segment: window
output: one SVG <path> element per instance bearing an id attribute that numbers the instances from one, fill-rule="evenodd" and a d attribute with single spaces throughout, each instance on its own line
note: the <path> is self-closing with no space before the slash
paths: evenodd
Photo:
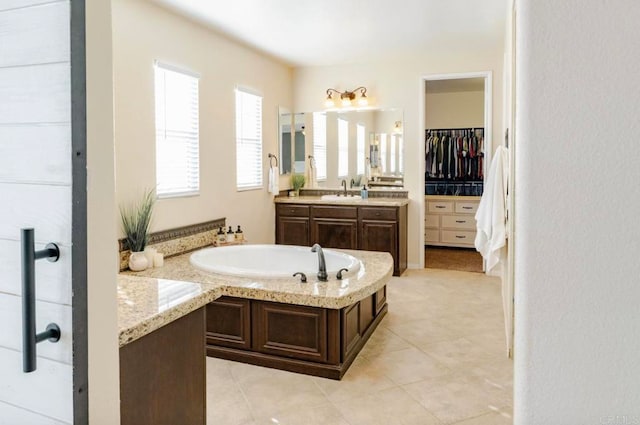
<path id="1" fill-rule="evenodd" d="M 176 70 L 169 66 L 157 63 L 154 68 L 155 72 L 156 156 L 156 189 L 158 197 L 166 197 L 185 196 L 197 194 L 199 190 L 199 109 L 198 90 L 199 78 L 195 75 Z"/>
<path id="2" fill-rule="evenodd" d="M 236 182 L 237 190 L 245 190 L 261 188 L 263 181 L 262 156 L 262 97 L 238 87 L 235 91 L 236 103 Z"/>
<path id="3" fill-rule="evenodd" d="M 313 112 L 313 153 L 316 165 L 316 176 L 317 180 L 326 180 L 327 176 L 327 163 L 326 159 L 327 141 L 326 114 L 318 112 Z"/>
<path id="4" fill-rule="evenodd" d="M 365 127 L 361 124 L 357 124 L 356 130 L 357 148 L 357 157 L 356 174 L 361 175 L 365 174 Z"/>
<path id="5" fill-rule="evenodd" d="M 348 164 L 348 142 L 349 134 L 348 121 L 344 119 L 339 118 L 338 121 L 338 177 L 347 177 L 349 169 Z"/>
<path id="6" fill-rule="evenodd" d="M 382 173 L 386 172 L 387 168 L 387 134 L 385 133 L 381 133 L 380 136 L 380 165 Z"/>
<path id="7" fill-rule="evenodd" d="M 396 135 L 393 135 L 390 139 L 389 141 L 390 145 L 389 147 L 390 157 L 390 172 L 395 174 L 396 170 Z"/>

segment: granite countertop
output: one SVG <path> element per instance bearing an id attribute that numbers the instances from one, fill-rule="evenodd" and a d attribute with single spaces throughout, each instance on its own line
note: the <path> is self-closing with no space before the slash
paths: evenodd
<path id="1" fill-rule="evenodd" d="M 119 343 L 121 347 L 199 308 L 220 297 L 223 291 L 220 285 L 211 284 L 205 285 L 197 283 L 119 274 L 118 279 L 118 313 Z"/>
<path id="2" fill-rule="evenodd" d="M 350 206 L 370 206 L 393 207 L 397 207 L 409 204 L 409 199 L 403 198 L 389 198 L 377 197 L 365 199 L 355 199 L 352 197 L 348 197 L 344 200 L 337 201 L 329 200 L 322 200 L 320 196 L 308 196 L 288 197 L 278 197 L 274 198 L 275 203 L 298 204 L 316 204 L 341 206 L 345 205 Z"/>
<path id="3" fill-rule="evenodd" d="M 331 275 L 328 282 L 318 282 L 315 276 L 308 276 L 308 283 L 300 283 L 299 278 L 244 278 L 221 275 L 199 270 L 189 263 L 190 253 L 165 259 L 163 267 L 150 269 L 140 272 L 124 272 L 119 275 L 118 280 L 120 346 L 125 345 L 207 304 L 223 295 L 244 298 L 335 309 L 346 307 L 374 293 L 388 283 L 393 271 L 393 259 L 389 253 L 364 251 L 338 250 L 354 256 L 361 261 L 360 269 L 356 275 L 340 280 Z"/>

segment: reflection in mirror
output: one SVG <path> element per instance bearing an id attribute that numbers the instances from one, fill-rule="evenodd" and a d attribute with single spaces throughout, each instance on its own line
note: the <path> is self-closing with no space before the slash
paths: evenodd
<path id="1" fill-rule="evenodd" d="M 281 161 L 280 170 L 280 174 L 290 174 L 291 172 L 303 174 L 305 171 L 305 138 L 306 130 L 304 113 L 298 113 L 292 114 L 286 107 L 279 107 L 279 156 Z"/>
<path id="2" fill-rule="evenodd" d="M 306 136 L 305 115 L 304 113 L 296 113 L 294 116 L 294 143 L 293 147 L 294 151 L 293 153 L 294 163 L 294 172 L 300 174 L 304 174 L 305 170 L 305 140 Z"/>
<path id="3" fill-rule="evenodd" d="M 404 153 L 403 132 L 403 111 L 398 109 L 369 109 L 363 110 L 317 112 L 305 115 L 313 118 L 306 121 L 305 138 L 309 144 L 309 151 L 313 153 L 317 167 L 318 187 L 331 188 L 339 188 L 343 179 L 350 186 L 359 188 L 366 184 L 373 187 L 403 187 Z M 304 156 L 296 156 L 296 162 L 300 160 L 304 161 Z"/>
<path id="4" fill-rule="evenodd" d="M 280 174 L 288 174 L 291 172 L 292 168 L 293 148 L 291 139 L 292 115 L 288 109 L 284 107 L 279 107 L 279 147 L 280 169 Z"/>

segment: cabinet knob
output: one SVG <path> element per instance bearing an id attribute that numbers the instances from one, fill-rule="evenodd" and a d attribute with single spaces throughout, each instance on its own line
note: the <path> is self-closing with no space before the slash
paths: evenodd
<path id="1" fill-rule="evenodd" d="M 293 213 L 295 212 L 295 209 L 291 209 L 290 212 Z"/>

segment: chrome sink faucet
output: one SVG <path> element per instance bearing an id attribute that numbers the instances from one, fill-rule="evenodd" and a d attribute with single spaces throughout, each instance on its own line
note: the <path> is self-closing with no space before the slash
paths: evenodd
<path id="1" fill-rule="evenodd" d="M 319 266 L 319 270 L 317 274 L 318 280 L 322 282 L 326 282 L 328 277 L 326 270 L 326 266 L 324 254 L 322 249 L 319 244 L 314 244 L 311 249 L 311 252 L 317 252 L 318 256 Z"/>
<path id="2" fill-rule="evenodd" d="M 341 185 L 343 188 L 343 194 L 346 198 L 347 194 L 347 184 L 346 180 L 343 179 L 341 183 Z"/>

